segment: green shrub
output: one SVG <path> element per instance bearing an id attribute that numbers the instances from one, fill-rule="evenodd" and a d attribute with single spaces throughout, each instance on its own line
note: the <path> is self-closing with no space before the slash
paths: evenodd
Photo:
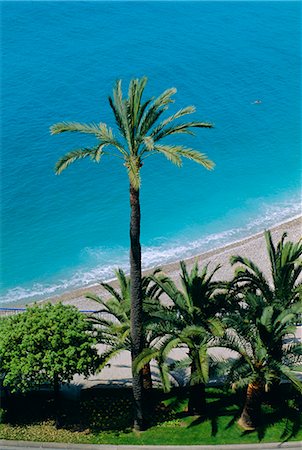
<path id="1" fill-rule="evenodd" d="M 94 346 L 95 342 L 92 325 L 86 320 L 85 316 L 72 306 L 66 306 L 60 303 L 54 305 L 49 303 L 40 307 L 36 305 L 27 308 L 26 312 L 0 320 L 0 372 L 3 377 L 3 386 L 8 386 L 11 392 L 24 392 L 40 386 L 45 383 L 49 383 L 54 387 L 64 382 L 70 382 L 75 374 L 82 374 L 86 376 L 94 372 L 97 360 L 97 352 Z"/>

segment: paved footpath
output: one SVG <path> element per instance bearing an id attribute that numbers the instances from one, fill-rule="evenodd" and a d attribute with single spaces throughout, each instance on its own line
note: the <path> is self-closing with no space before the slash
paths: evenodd
<path id="1" fill-rule="evenodd" d="M 72 444 L 50 443 L 46 443 L 23 441 L 0 440 L 0 450 L 36 450 L 37 448 L 41 448 L 45 450 L 126 450 L 202 450 L 279 450 L 283 449 L 302 450 L 302 443 L 298 441 L 294 442 L 278 443 L 242 444 L 232 445 L 202 445 L 180 446 L 166 445 L 162 446 L 150 445 L 139 445 L 135 446 L 131 445 L 100 445 Z"/>

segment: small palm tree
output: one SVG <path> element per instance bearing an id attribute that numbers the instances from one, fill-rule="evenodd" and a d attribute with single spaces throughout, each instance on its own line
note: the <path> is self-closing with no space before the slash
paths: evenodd
<path id="1" fill-rule="evenodd" d="M 163 274 L 150 277 L 154 282 L 173 303 L 172 306 L 161 306 L 160 310 L 151 315 L 159 320 L 150 325 L 155 335 L 159 338 L 153 342 L 152 348 L 145 349 L 136 360 L 136 366 L 138 370 L 144 364 L 154 358 L 158 361 L 163 385 L 165 390 L 170 389 L 169 372 L 170 368 L 167 363 L 167 357 L 173 348 L 188 348 L 187 358 L 171 367 L 190 367 L 190 390 L 188 408 L 190 414 L 199 414 L 204 411 L 205 403 L 205 386 L 209 378 L 209 356 L 207 351 L 209 346 L 215 344 L 215 337 L 223 335 L 223 326 L 221 320 L 215 315 L 220 311 L 222 297 L 218 295 L 218 291 L 223 287 L 222 283 L 213 281 L 212 277 L 220 267 L 218 266 L 208 274 L 208 265 L 200 273 L 197 261 L 189 274 L 185 264 L 182 260 L 181 264 L 181 278 L 182 290 L 178 289 L 173 281 Z"/>
<path id="2" fill-rule="evenodd" d="M 302 251 L 302 241 L 295 243 L 290 241 L 285 242 L 287 234 L 283 234 L 281 239 L 275 248 L 270 231 L 265 231 L 265 238 L 271 267 L 272 285 L 270 283 L 257 265 L 249 259 L 239 256 L 235 256 L 231 257 L 231 264 L 241 264 L 236 270 L 234 279 L 232 284 L 242 292 L 242 290 L 260 293 L 267 305 L 275 305 L 281 311 L 300 299 L 301 287 L 301 283 L 299 283 L 299 279 L 302 269 L 301 259 Z"/>
<path id="3" fill-rule="evenodd" d="M 132 346 L 130 328 L 130 314 L 131 310 L 130 293 L 130 277 L 127 277 L 122 269 L 117 269 L 115 273 L 118 283 L 118 290 L 108 283 L 101 283 L 101 285 L 111 296 L 108 300 L 92 293 L 87 293 L 86 297 L 98 303 L 102 307 L 89 316 L 89 320 L 97 326 L 99 342 L 108 346 L 108 349 L 102 353 L 99 363 L 98 371 L 104 368 L 111 359 L 122 351 L 131 351 Z M 161 292 L 156 285 L 151 285 L 151 279 L 145 275 L 142 279 L 143 309 L 144 339 L 144 346 L 148 346 L 153 338 L 151 333 L 146 330 L 147 326 L 151 319 L 150 313 L 156 311 L 159 306 L 159 297 Z M 143 385 L 145 389 L 152 389 L 152 382 L 150 364 L 147 363 L 142 370 Z M 160 269 L 153 270 L 153 276 L 160 271 Z"/>
<path id="4" fill-rule="evenodd" d="M 74 122 L 64 122 L 55 124 L 51 128 L 51 133 L 75 132 L 93 135 L 97 141 L 96 146 L 89 148 L 82 148 L 69 152 L 58 161 L 55 168 L 56 174 L 59 174 L 75 161 L 89 157 L 93 161 L 99 163 L 105 155 L 117 156 L 123 163 L 128 173 L 130 185 L 130 206 L 131 210 L 130 225 L 130 267 L 131 289 L 131 322 L 132 362 L 143 349 L 142 318 L 141 253 L 140 236 L 140 171 L 144 161 L 148 156 L 160 154 L 179 167 L 182 163 L 182 158 L 187 158 L 209 169 L 213 169 L 214 163 L 204 154 L 185 146 L 161 143 L 165 138 L 180 134 L 193 134 L 192 128 L 213 128 L 212 124 L 198 121 L 176 122 L 184 116 L 195 112 L 195 108 L 191 105 L 182 109 L 158 123 L 163 114 L 173 102 L 172 97 L 176 92 L 175 88 L 168 89 L 156 98 L 151 98 L 142 102 L 143 93 L 148 79 L 144 78 L 131 80 L 129 85 L 128 98 L 123 97 L 121 80 L 117 80 L 113 93 L 113 98 L 109 96 L 109 103 L 112 110 L 119 133 L 117 138 L 112 129 L 104 123 L 97 124 L 93 123 L 89 124 Z M 140 375 L 136 373 L 133 377 L 133 390 L 135 410 L 134 419 L 134 428 L 138 430 L 143 429 L 143 406 L 142 399 L 143 389 Z"/>
<path id="5" fill-rule="evenodd" d="M 238 353 L 239 357 L 234 363 L 228 378 L 233 382 L 233 388 L 246 388 L 246 400 L 238 424 L 245 429 L 250 430 L 255 429 L 259 421 L 261 404 L 263 399 L 264 392 L 268 390 L 278 381 L 282 378 L 292 383 L 294 387 L 301 391 L 302 385 L 292 368 L 297 364 L 301 363 L 301 346 L 295 339 L 291 339 L 289 343 L 285 343 L 285 338 L 293 337 L 296 329 L 295 325 L 298 315 L 301 311 L 301 305 L 295 304 L 280 312 L 275 306 L 267 306 L 263 297 L 259 297 L 249 292 L 244 299 L 245 304 L 239 311 L 228 318 L 228 328 L 221 344 Z M 253 324 L 250 319 L 250 313 L 246 312 L 248 305 L 253 309 L 255 304 L 262 305 L 262 313 L 254 317 Z"/>

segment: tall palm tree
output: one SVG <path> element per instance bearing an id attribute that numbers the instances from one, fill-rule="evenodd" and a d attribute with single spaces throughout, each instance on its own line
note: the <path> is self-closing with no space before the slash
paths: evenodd
<path id="1" fill-rule="evenodd" d="M 231 257 L 231 264 L 241 264 L 236 270 L 232 285 L 241 290 L 260 293 L 267 305 L 275 305 L 281 311 L 297 301 L 301 298 L 301 283 L 299 283 L 299 279 L 302 269 L 301 259 L 302 251 L 302 241 L 295 243 L 290 241 L 284 242 L 288 234 L 284 233 L 276 247 L 273 242 L 270 231 L 265 231 L 265 237 L 271 268 L 272 284 L 267 280 L 265 276 L 258 266 L 250 259 L 239 256 L 235 256 Z"/>
<path id="2" fill-rule="evenodd" d="M 130 295 L 130 278 L 126 276 L 122 269 L 117 269 L 115 273 L 118 283 L 118 289 L 107 283 L 101 283 L 101 286 L 110 294 L 110 298 L 106 299 L 98 295 L 91 293 L 87 293 L 86 297 L 97 302 L 101 307 L 89 316 L 89 320 L 97 326 L 99 342 L 108 346 L 107 350 L 102 353 L 99 363 L 98 370 L 101 370 L 111 359 L 122 351 L 127 351 L 131 352 L 130 317 L 131 308 Z M 154 284 L 151 286 L 151 279 L 146 276 L 142 276 L 143 313 L 144 346 L 149 346 L 153 338 L 152 333 L 147 331 L 148 322 L 152 320 L 150 314 L 158 310 L 159 304 L 159 297 L 161 293 L 160 289 Z M 142 368 L 143 386 L 146 389 L 152 389 L 152 382 L 150 364 L 148 363 Z M 152 272 L 154 276 L 161 269 L 157 269 Z"/>
<path id="3" fill-rule="evenodd" d="M 209 356 L 207 351 L 209 346 L 215 344 L 215 337 L 222 335 L 223 331 L 222 321 L 217 315 L 221 310 L 223 298 L 218 292 L 226 285 L 222 283 L 213 281 L 212 278 L 220 266 L 216 267 L 212 272 L 208 273 L 208 265 L 199 271 L 198 262 L 195 263 L 189 274 L 185 262 L 181 261 L 181 280 L 182 290 L 178 289 L 174 282 L 164 274 L 155 275 L 150 277 L 161 290 L 172 302 L 171 306 L 162 305 L 160 309 L 152 314 L 160 322 L 151 324 L 154 334 L 158 333 L 158 340 L 153 342 L 153 347 L 144 350 L 135 362 L 137 369 L 148 361 L 154 358 L 158 361 L 163 385 L 167 391 L 170 387 L 168 373 L 170 368 L 167 363 L 167 358 L 172 349 L 184 347 L 188 349 L 187 358 L 174 366 L 188 366 L 190 370 L 190 388 L 188 408 L 190 414 L 200 414 L 204 412 L 205 402 L 205 386 L 209 378 Z"/>
<path id="4" fill-rule="evenodd" d="M 181 166 L 183 157 L 192 160 L 208 169 L 213 169 L 214 163 L 204 154 L 185 146 L 161 143 L 166 137 L 170 137 L 176 134 L 193 134 L 192 128 L 212 128 L 212 124 L 198 121 L 180 122 L 174 122 L 184 116 L 195 112 L 195 108 L 191 106 L 185 107 L 158 123 L 158 121 L 173 101 L 171 97 L 176 93 L 176 88 L 171 88 L 166 90 L 156 98 L 151 98 L 142 102 L 143 93 L 148 79 L 144 77 L 140 79 L 134 79 L 130 81 L 127 98 L 123 98 L 122 81 L 118 80 L 113 90 L 113 97 L 109 97 L 109 101 L 119 133 L 118 138 L 107 124 L 69 122 L 57 123 L 51 127 L 51 134 L 58 134 L 64 132 L 75 132 L 93 135 L 97 141 L 96 146 L 89 148 L 82 148 L 69 152 L 58 161 L 55 168 L 56 174 L 59 174 L 75 161 L 88 157 L 98 164 L 104 155 L 114 155 L 120 158 L 127 170 L 130 184 L 130 267 L 131 289 L 131 319 L 132 361 L 138 356 L 143 347 L 142 318 L 141 260 L 140 229 L 140 171 L 144 161 L 150 155 L 161 154 L 177 166 Z M 143 429 L 143 403 L 142 399 L 143 391 L 141 375 L 133 373 L 134 417 L 134 428 L 138 430 Z"/>
<path id="5" fill-rule="evenodd" d="M 302 362 L 301 345 L 294 337 L 296 320 L 301 312 L 301 306 L 297 303 L 288 307 L 281 312 L 275 305 L 268 306 L 263 298 L 248 292 L 244 299 L 244 305 L 228 319 L 228 328 L 221 344 L 238 353 L 240 357 L 235 360 L 229 376 L 234 388 L 246 388 L 246 399 L 238 424 L 249 431 L 255 429 L 260 419 L 260 410 L 264 392 L 268 390 L 278 381 L 282 378 L 287 380 L 297 389 L 301 392 L 302 386 L 292 367 Z M 253 310 L 257 304 L 258 312 L 252 323 L 247 309 L 250 305 Z M 285 337 L 290 341 L 286 343 Z"/>

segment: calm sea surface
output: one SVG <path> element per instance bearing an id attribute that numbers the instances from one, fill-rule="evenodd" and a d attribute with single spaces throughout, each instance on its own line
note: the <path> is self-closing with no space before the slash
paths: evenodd
<path id="1" fill-rule="evenodd" d="M 91 139 L 75 135 L 49 136 L 49 125 L 59 121 L 113 122 L 107 99 L 116 78 L 123 78 L 125 88 L 132 77 L 148 76 L 147 96 L 157 95 L 167 88 L 175 86 L 178 90 L 172 110 L 193 104 L 197 107 L 196 119 L 214 122 L 215 130 L 198 130 L 197 137 L 177 138 L 176 142 L 195 147 L 208 154 L 216 163 L 215 171 L 209 172 L 187 161 L 181 171 L 160 157 L 147 160 L 142 170 L 142 239 L 144 268 L 187 257 L 238 239 L 300 214 L 301 157 L 300 112 L 301 93 L 300 2 L 187 2 L 2 2 L 2 153 L 1 168 L 2 280 L 1 305 L 35 300 L 112 277 L 113 269 L 118 266 L 127 268 L 129 215 L 128 182 L 124 168 L 116 158 L 105 160 L 99 165 L 83 161 L 71 167 L 59 177 L 54 176 L 53 168 L 56 161 L 66 151 L 93 143 Z"/>

